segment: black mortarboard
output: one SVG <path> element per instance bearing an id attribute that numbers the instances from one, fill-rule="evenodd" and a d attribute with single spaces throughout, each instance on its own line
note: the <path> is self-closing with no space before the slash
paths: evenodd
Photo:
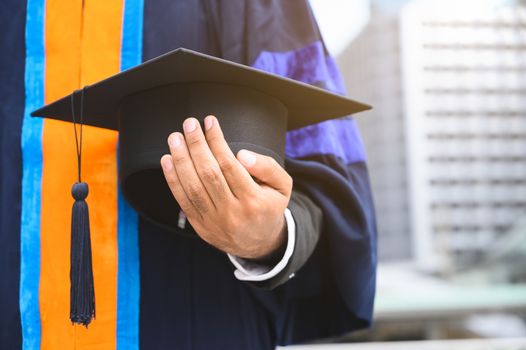
<path id="1" fill-rule="evenodd" d="M 183 120 L 190 116 L 202 118 L 211 113 L 217 117 L 229 146 L 235 152 L 243 148 L 274 157 L 280 164 L 284 165 L 285 131 L 370 109 L 369 106 L 326 91 L 319 88 L 214 57 L 180 48 L 77 91 L 35 111 L 30 115 L 80 123 L 80 137 L 75 129 L 78 163 L 78 182 L 73 185 L 72 193 L 75 200 L 72 211 L 70 320 L 88 326 L 95 314 L 94 287 L 92 269 L 88 207 L 85 199 L 88 194 L 88 185 L 81 181 L 82 124 L 119 130 L 119 174 L 122 191 L 128 202 L 143 216 L 168 229 L 177 229 L 180 209 L 164 180 L 159 159 L 168 152 L 167 137 L 172 131 L 181 131 Z M 194 232 L 188 227 L 178 232 Z"/>
<path id="2" fill-rule="evenodd" d="M 123 194 L 130 204 L 144 216 L 167 228 L 175 229 L 178 222 L 178 207 L 164 180 L 160 166 L 160 157 L 169 152 L 166 140 L 171 131 L 181 131 L 183 120 L 190 116 L 202 118 L 211 113 L 217 117 L 228 142 L 234 153 L 243 148 L 271 156 L 283 165 L 286 131 L 369 109 L 369 106 L 319 88 L 197 52 L 180 48 L 89 86 L 83 88 L 83 124 L 112 129 L 119 131 L 119 173 Z M 81 92 L 77 92 L 34 111 L 31 115 L 68 121 L 72 121 L 72 102 L 78 110 L 81 105 Z"/>

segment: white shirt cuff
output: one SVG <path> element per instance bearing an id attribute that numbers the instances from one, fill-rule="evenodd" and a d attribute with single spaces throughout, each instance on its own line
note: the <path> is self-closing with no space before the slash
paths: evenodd
<path id="1" fill-rule="evenodd" d="M 287 207 L 284 214 L 287 226 L 288 238 L 285 252 L 281 260 L 273 267 L 271 267 L 259 264 L 228 254 L 227 255 L 231 262 L 236 268 L 234 272 L 235 277 L 239 280 L 246 281 L 265 281 L 279 274 L 286 266 L 294 251 L 295 241 L 295 223 L 292 215 L 289 209 Z"/>

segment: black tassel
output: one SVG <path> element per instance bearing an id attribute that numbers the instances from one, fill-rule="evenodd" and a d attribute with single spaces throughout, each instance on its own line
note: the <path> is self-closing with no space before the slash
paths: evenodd
<path id="1" fill-rule="evenodd" d="M 88 194 L 89 189 L 87 183 L 79 182 L 73 185 L 72 190 L 72 194 L 75 200 L 72 210 L 71 233 L 70 292 L 70 318 L 73 324 L 81 324 L 87 327 L 91 321 L 95 316 L 95 306 L 94 283 L 92 267 L 92 259 L 90 234 L 89 213 L 88 206 L 85 200 Z"/>
<path id="2" fill-rule="evenodd" d="M 86 200 L 89 191 L 88 184 L 81 181 L 83 112 L 84 94 L 84 89 L 81 90 L 80 113 L 80 135 L 77 135 L 77 122 L 75 116 L 75 93 L 71 95 L 71 109 L 75 138 L 77 158 L 78 181 L 72 186 L 72 195 L 75 200 L 72 209 L 71 234 L 70 265 L 70 319 L 73 324 L 83 324 L 86 328 L 95 317 L 95 300 L 90 231 L 89 214 L 88 206 Z"/>

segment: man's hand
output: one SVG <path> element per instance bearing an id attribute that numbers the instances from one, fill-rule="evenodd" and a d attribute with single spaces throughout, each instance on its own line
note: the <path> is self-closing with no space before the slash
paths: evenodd
<path id="1" fill-rule="evenodd" d="M 199 236 L 210 244 L 227 253 L 244 258 L 260 258 L 270 255 L 283 244 L 286 238 L 284 213 L 290 198 L 292 187 L 292 179 L 284 169 L 272 158 L 245 150 L 239 151 L 236 158 L 226 143 L 217 119 L 213 116 L 207 116 L 205 120 L 205 134 L 195 118 L 187 118 L 183 124 L 184 136 L 177 132 L 170 135 L 168 139 L 171 155 L 164 155 L 160 160 L 166 180 L 176 200 Z"/>

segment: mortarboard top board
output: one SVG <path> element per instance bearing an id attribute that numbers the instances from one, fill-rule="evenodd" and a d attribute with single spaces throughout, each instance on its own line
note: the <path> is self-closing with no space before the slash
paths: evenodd
<path id="1" fill-rule="evenodd" d="M 82 114 L 82 124 L 111 129 L 119 131 L 119 175 L 123 193 L 129 203 L 145 217 L 168 229 L 177 230 L 179 207 L 165 182 L 160 165 L 160 157 L 169 152 L 166 140 L 172 131 L 181 131 L 183 120 L 191 116 L 201 119 L 211 114 L 217 117 L 229 146 L 234 153 L 243 148 L 274 157 L 280 164 L 284 165 L 285 135 L 286 131 L 370 109 L 371 107 L 319 88 L 242 65 L 182 48 L 170 52 L 96 83 L 34 111 L 30 115 L 72 122 L 73 107 L 77 116 Z M 177 231 L 191 233 L 188 227 Z"/>

